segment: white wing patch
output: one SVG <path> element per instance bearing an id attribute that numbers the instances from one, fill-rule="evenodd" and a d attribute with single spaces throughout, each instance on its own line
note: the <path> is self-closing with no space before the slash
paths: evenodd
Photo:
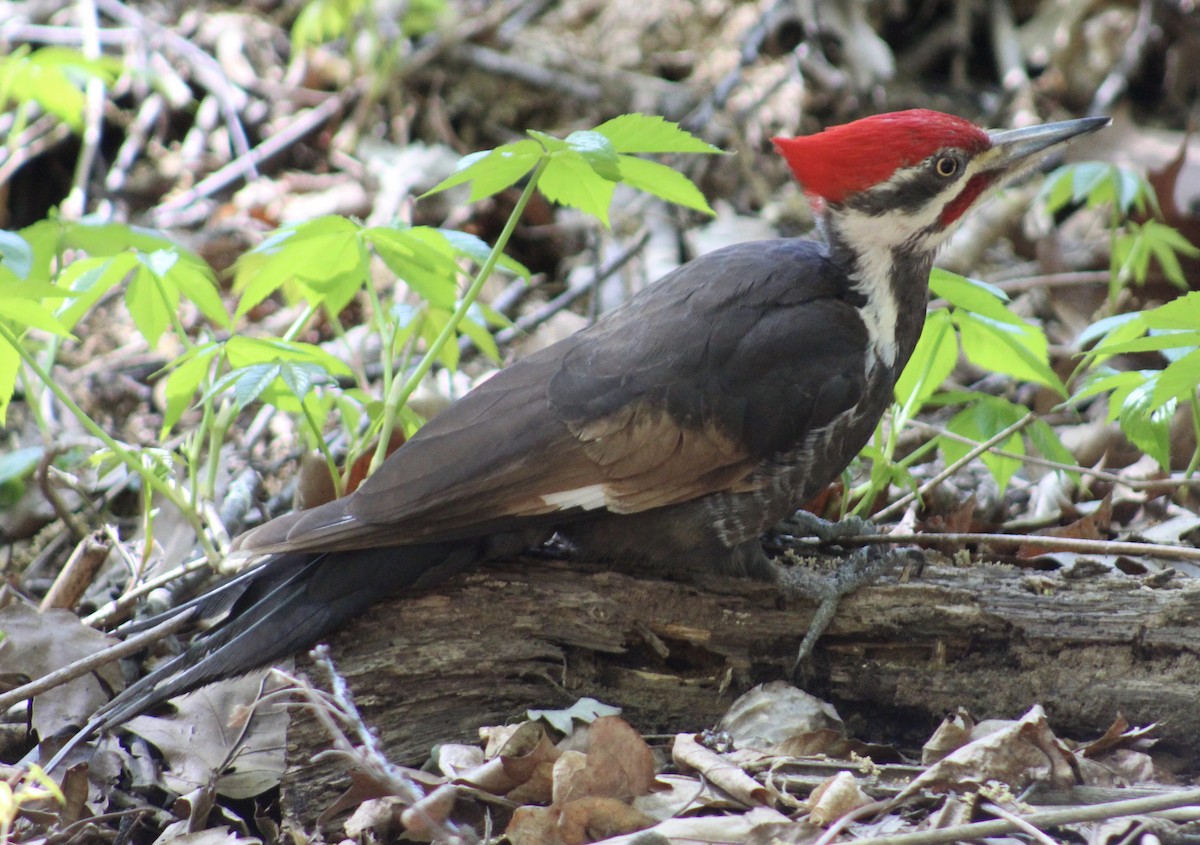
<path id="1" fill-rule="evenodd" d="M 541 499 L 546 505 L 558 510 L 567 510 L 573 508 L 581 508 L 585 510 L 593 510 L 608 507 L 608 497 L 605 484 L 597 483 L 569 490 L 542 495 Z"/>

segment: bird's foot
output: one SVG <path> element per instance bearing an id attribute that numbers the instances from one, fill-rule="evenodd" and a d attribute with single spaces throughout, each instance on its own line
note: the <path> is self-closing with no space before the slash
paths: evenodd
<path id="1" fill-rule="evenodd" d="M 777 575 L 780 585 L 786 594 L 818 601 L 818 607 L 798 651 L 793 668 L 793 676 L 797 676 L 806 660 L 811 656 L 817 642 L 833 620 L 842 597 L 871 582 L 895 565 L 911 563 L 913 550 L 897 550 L 875 545 L 857 549 L 837 564 L 832 571 L 821 572 L 819 568 L 802 564 L 778 566 Z M 806 520 L 798 533 L 819 538 L 824 542 L 837 543 L 839 538 L 873 534 L 877 531 L 871 522 L 856 518 L 832 524 L 808 513 L 817 526 L 814 531 Z"/>
<path id="2" fill-rule="evenodd" d="M 867 519 L 850 514 L 837 521 L 829 521 L 805 510 L 798 510 L 790 517 L 779 523 L 776 529 L 777 533 L 798 537 L 814 537 L 823 545 L 836 545 L 841 540 L 850 537 L 877 534 L 878 530 L 874 523 Z"/>

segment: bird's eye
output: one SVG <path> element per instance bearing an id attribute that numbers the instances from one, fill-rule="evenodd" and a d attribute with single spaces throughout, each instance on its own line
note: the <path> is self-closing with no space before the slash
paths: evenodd
<path id="1" fill-rule="evenodd" d="M 935 169 L 937 174 L 942 177 L 948 178 L 953 176 L 957 173 L 959 165 L 958 160 L 950 156 L 943 156 L 938 158 L 935 164 Z"/>

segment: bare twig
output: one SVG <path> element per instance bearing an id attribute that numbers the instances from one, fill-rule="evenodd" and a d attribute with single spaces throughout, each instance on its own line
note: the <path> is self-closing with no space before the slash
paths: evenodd
<path id="1" fill-rule="evenodd" d="M 0 148 L 0 185 L 7 183 L 22 166 L 58 144 L 70 136 L 71 130 L 67 125 L 51 115 L 43 115 L 30 124 L 12 144 Z"/>
<path id="2" fill-rule="evenodd" d="M 152 579 L 148 580 L 129 590 L 117 599 L 104 605 L 82 620 L 86 624 L 95 627 L 105 626 L 133 605 L 143 596 L 173 581 L 207 568 L 209 566 L 206 558 L 199 558 L 175 568 Z"/>
<path id="3" fill-rule="evenodd" d="M 356 93 L 355 89 L 347 88 L 329 97 L 318 106 L 301 114 L 287 127 L 264 141 L 259 145 L 200 181 L 192 188 L 158 206 L 152 215 L 155 225 L 168 226 L 186 216 L 186 210 L 195 203 L 256 172 L 257 167 L 321 126 L 340 112 Z"/>
<path id="4" fill-rule="evenodd" d="M 1031 411 L 1022 418 L 987 440 L 977 445 L 960 458 L 947 466 L 940 472 L 920 486 L 917 490 L 898 499 L 874 515 L 876 519 L 883 520 L 901 511 L 918 498 L 924 498 L 943 481 L 980 455 L 992 449 L 1029 425 L 1037 416 Z"/>
<path id="5" fill-rule="evenodd" d="M 845 546 L 887 543 L 902 544 L 919 544 L 933 546 L 948 544 L 956 545 L 983 544 L 1012 548 L 1027 545 L 1034 545 L 1054 551 L 1075 552 L 1095 554 L 1145 556 L 1179 560 L 1200 561 L 1200 548 L 1186 546 L 1122 541 L 1095 540 L 1032 534 L 902 532 L 887 534 L 863 535 L 838 537 L 837 544 Z M 797 545 L 819 545 L 815 540 L 796 539 Z"/>
<path id="6" fill-rule="evenodd" d="M 1200 487 L 1200 476 L 1188 477 L 1182 474 L 1172 474 L 1163 478 L 1147 479 L 1132 479 L 1110 472 L 1072 464 L 1067 464 L 1036 456 L 1021 454 L 998 448 L 991 448 L 992 454 L 1020 461 L 1029 464 L 1055 470 L 1078 473 L 1107 483 L 1118 484 L 1133 490 L 1155 490 L 1173 487 Z M 909 424 L 947 438 L 970 444 L 976 444 L 975 440 L 914 418 Z"/>
<path id="7" fill-rule="evenodd" d="M 155 627 L 107 648 L 89 655 L 29 683 L 0 695 L 0 711 L 88 674 L 109 663 L 136 653 L 150 644 L 177 632 L 191 621 L 191 613 L 179 613 Z"/>
<path id="8" fill-rule="evenodd" d="M 185 38 L 152 20 L 139 11 L 129 7 L 117 0 L 94 0 L 98 9 L 113 19 L 135 28 L 162 42 L 174 53 L 187 62 L 199 84 L 218 98 L 223 116 L 229 130 L 233 148 L 239 156 L 246 156 L 251 148 L 239 115 L 249 98 L 245 91 L 231 81 L 215 58 Z"/>
<path id="9" fill-rule="evenodd" d="M 1063 825 L 1092 821 L 1098 821 L 1155 812 L 1200 804 L 1200 789 L 1193 788 L 1164 795 L 1132 799 L 1101 804 L 1030 813 L 1022 817 L 1026 823 L 1042 830 Z M 929 845 L 980 840 L 986 837 L 997 836 L 1019 830 L 1011 821 L 993 820 L 907 834 L 896 834 L 855 840 L 855 845 Z"/>
<path id="10" fill-rule="evenodd" d="M 91 585 L 99 568 L 108 557 L 112 542 L 102 530 L 88 534 L 79 542 L 47 592 L 39 606 L 39 611 L 43 612 L 52 608 L 73 608 L 86 589 Z"/>
<path id="11" fill-rule="evenodd" d="M 106 87 L 103 80 L 97 75 L 91 75 L 85 85 L 84 127 L 81 136 L 80 152 L 76 159 L 72 187 L 60 207 L 64 219 L 78 219 L 87 212 L 87 196 L 88 184 L 95 166 L 103 131 L 103 114 L 106 96 Z M 98 15 L 94 0 L 81 0 L 75 5 L 79 12 L 82 38 L 82 54 L 91 61 L 99 60 L 101 53 L 98 32 L 99 28 Z"/>
<path id="12" fill-rule="evenodd" d="M 1128 88 L 1130 77 L 1134 75 L 1141 66 L 1152 43 L 1161 38 L 1161 30 L 1153 24 L 1153 11 L 1154 3 L 1150 0 L 1140 0 L 1133 30 L 1125 41 L 1121 55 L 1116 65 L 1098 87 L 1087 113 L 1096 115 L 1109 113 L 1116 102 Z"/>
<path id="13" fill-rule="evenodd" d="M 520 334 L 529 332 L 572 304 L 582 296 L 595 289 L 597 284 L 615 273 L 642 250 L 649 240 L 650 234 L 644 227 L 639 234 L 614 255 L 590 278 L 571 287 L 533 312 L 517 320 L 512 327 L 504 329 L 496 334 L 496 341 L 500 344 L 508 343 Z"/>

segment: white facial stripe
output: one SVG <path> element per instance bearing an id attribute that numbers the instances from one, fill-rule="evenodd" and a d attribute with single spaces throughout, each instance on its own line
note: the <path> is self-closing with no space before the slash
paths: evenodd
<path id="1" fill-rule="evenodd" d="M 978 162 L 970 161 L 962 175 L 914 214 L 899 210 L 873 215 L 842 207 L 833 213 L 837 215 L 836 226 L 844 239 L 858 251 L 859 259 L 854 278 L 856 290 L 867 298 L 867 302 L 863 309 L 863 318 L 877 358 L 868 358 L 868 373 L 878 359 L 889 366 L 894 365 L 896 348 L 895 327 L 898 321 L 898 305 L 891 287 L 891 276 L 895 251 L 901 248 L 928 251 L 937 250 L 950 231 L 937 226 L 942 211 L 961 191 L 978 169 Z M 923 164 L 896 172 L 890 181 L 894 182 L 913 178 L 928 165 Z M 912 241 L 926 232 L 920 244 Z"/>

